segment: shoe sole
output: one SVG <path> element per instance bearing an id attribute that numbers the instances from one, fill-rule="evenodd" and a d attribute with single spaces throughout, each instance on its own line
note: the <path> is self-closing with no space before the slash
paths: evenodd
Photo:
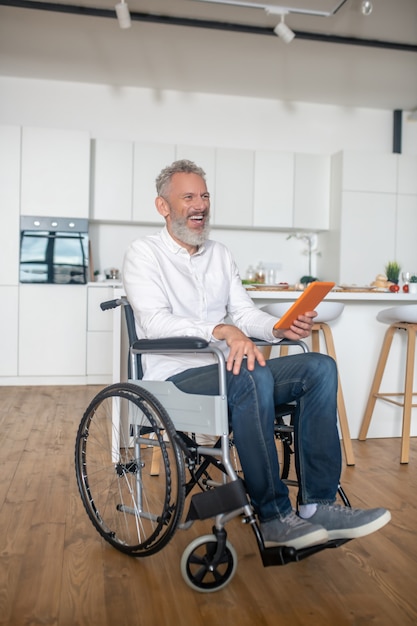
<path id="1" fill-rule="evenodd" d="M 377 531 L 387 524 L 391 519 L 391 513 L 388 511 L 376 519 L 361 526 L 349 529 L 343 529 L 327 530 L 329 540 L 338 539 L 353 539 L 365 536 Z"/>
<path id="2" fill-rule="evenodd" d="M 284 546 L 287 547 L 291 547 L 297 550 L 304 548 L 326 543 L 329 539 L 329 535 L 327 531 L 323 528 L 312 532 L 293 540 L 289 540 L 285 542 L 267 541 L 269 540 L 264 541 L 265 548 L 278 547 Z"/>

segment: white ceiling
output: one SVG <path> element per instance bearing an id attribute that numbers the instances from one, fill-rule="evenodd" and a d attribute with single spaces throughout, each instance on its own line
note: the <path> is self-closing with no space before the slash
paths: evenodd
<path id="1" fill-rule="evenodd" d="M 417 109 L 417 0 L 373 0 L 374 10 L 367 18 L 360 13 L 360 0 L 348 0 L 334 16 L 324 17 L 289 14 L 285 21 L 298 35 L 288 46 L 274 35 L 246 33 L 204 27 L 159 23 L 134 19 L 130 30 L 121 30 L 113 13 L 115 0 L 60 0 L 60 4 L 106 9 L 111 18 L 4 6 L 16 0 L 0 0 L 0 59 L 0 75 L 151 88 L 159 91 L 166 89 L 247 96 L 289 101 L 299 101 L 406 111 Z M 127 0 L 132 14 L 137 13 L 212 21 L 241 26 L 259 27 L 266 33 L 270 34 L 279 19 L 259 8 L 215 4 L 199 0 Z M 334 43 L 304 39 L 302 32 L 412 45 L 415 49 L 408 51 L 371 46 Z M 287 7 L 301 7 L 329 11 L 340 3 L 335 0 L 282 0 Z M 35 0 L 23 0 L 24 5 L 33 6 Z M 264 0 L 271 5 L 278 5 L 278 0 Z M 254 5 L 262 0 L 250 0 Z"/>

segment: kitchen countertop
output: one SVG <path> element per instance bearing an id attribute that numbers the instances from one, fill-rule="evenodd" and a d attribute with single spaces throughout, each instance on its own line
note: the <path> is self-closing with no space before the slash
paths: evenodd
<path id="1" fill-rule="evenodd" d="M 375 302 L 382 301 L 392 304 L 394 306 L 399 303 L 405 304 L 406 303 L 413 304 L 417 303 L 417 294 L 412 294 L 401 292 L 394 293 L 387 291 L 381 291 L 371 290 L 367 291 L 357 290 L 333 290 L 326 296 L 325 300 L 346 302 L 349 301 L 364 301 Z M 290 289 L 280 289 L 266 286 L 259 288 L 255 288 L 247 286 L 247 290 L 253 300 L 278 300 L 291 301 L 297 298 L 301 295 L 302 291 Z"/>
<path id="2" fill-rule="evenodd" d="M 109 280 L 101 281 L 90 282 L 86 285 L 89 287 L 96 287 L 100 288 L 111 287 L 117 288 L 122 287 L 122 282 L 118 279 L 107 279 Z"/>

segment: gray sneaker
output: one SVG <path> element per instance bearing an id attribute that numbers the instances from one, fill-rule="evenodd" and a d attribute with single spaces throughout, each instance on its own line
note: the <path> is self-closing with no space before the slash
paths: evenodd
<path id="1" fill-rule="evenodd" d="M 281 519 L 277 518 L 265 523 L 261 523 L 260 527 L 264 540 L 265 547 L 287 546 L 299 549 L 319 544 L 326 543 L 328 539 L 328 532 L 321 526 L 299 518 L 293 511 Z"/>
<path id="2" fill-rule="evenodd" d="M 377 531 L 390 521 L 391 515 L 389 511 L 383 508 L 367 509 L 357 509 L 344 506 L 329 504 L 318 504 L 316 513 L 307 520 L 312 523 L 321 525 L 327 530 L 329 539 L 351 539 L 361 537 Z"/>

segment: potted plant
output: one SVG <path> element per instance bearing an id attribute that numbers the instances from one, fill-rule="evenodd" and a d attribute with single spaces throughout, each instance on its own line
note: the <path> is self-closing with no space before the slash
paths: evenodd
<path id="1" fill-rule="evenodd" d="M 399 264 L 395 261 L 392 261 L 387 263 L 385 270 L 386 276 L 388 281 L 394 283 L 394 284 L 398 284 L 399 280 L 399 276 L 401 268 Z"/>
<path id="2" fill-rule="evenodd" d="M 417 276 L 416 274 L 412 274 L 410 278 L 409 289 L 409 293 L 417 294 Z"/>
<path id="3" fill-rule="evenodd" d="M 318 280 L 319 279 L 315 277 L 310 275 L 305 275 L 300 278 L 300 282 L 303 286 L 304 288 L 308 286 L 310 283 Z"/>

